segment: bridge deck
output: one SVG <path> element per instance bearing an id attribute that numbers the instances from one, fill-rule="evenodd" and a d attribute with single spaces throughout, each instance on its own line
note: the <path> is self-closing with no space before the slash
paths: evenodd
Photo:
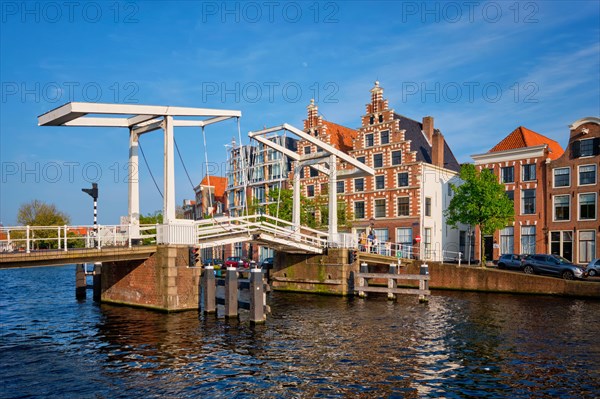
<path id="1" fill-rule="evenodd" d="M 130 248 L 126 247 L 105 247 L 101 249 L 69 249 L 69 251 L 55 250 L 45 250 L 33 251 L 29 253 L 22 252 L 0 253 L 0 269 L 20 267 L 57 266 L 68 264 L 131 260 L 141 260 L 146 259 L 152 254 L 156 252 L 156 246 L 135 246 Z"/>

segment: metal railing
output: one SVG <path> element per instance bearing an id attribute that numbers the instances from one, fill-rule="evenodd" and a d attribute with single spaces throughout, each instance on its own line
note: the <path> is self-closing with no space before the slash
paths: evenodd
<path id="1" fill-rule="evenodd" d="M 156 245 L 156 237 L 157 225 L 98 225 L 96 230 L 93 226 L 64 226 L 6 226 L 0 227 L 0 252 L 27 252 L 45 250 L 57 250 L 66 251 L 77 248 L 127 247 L 142 245 Z"/>

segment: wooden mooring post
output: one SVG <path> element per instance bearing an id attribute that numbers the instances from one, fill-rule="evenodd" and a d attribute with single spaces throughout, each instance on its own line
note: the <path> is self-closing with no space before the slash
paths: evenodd
<path id="1" fill-rule="evenodd" d="M 248 279 L 239 278 L 239 269 L 233 267 L 227 268 L 225 278 L 216 279 L 214 275 L 214 268 L 211 266 L 206 266 L 201 280 L 202 304 L 204 313 L 216 313 L 216 305 L 224 305 L 224 316 L 227 318 L 234 318 L 238 317 L 240 308 L 250 311 L 250 322 L 254 324 L 264 323 L 266 319 L 266 296 L 264 286 L 265 282 L 261 268 L 254 268 L 249 271 L 243 271 L 243 273 L 249 273 Z M 249 295 L 249 300 L 240 300 L 240 291 L 246 291 Z M 223 286 L 222 296 L 218 293 L 217 286 Z"/>
<path id="2" fill-rule="evenodd" d="M 428 284 L 430 277 L 428 271 L 428 265 L 424 264 L 421 267 L 420 274 L 398 274 L 397 265 L 390 265 L 389 273 L 368 273 L 368 264 L 362 263 L 360 267 L 360 272 L 356 274 L 358 282 L 355 290 L 360 297 L 365 298 L 368 292 L 381 293 L 386 293 L 389 299 L 395 299 L 397 294 L 419 295 L 419 302 L 427 302 L 426 296 L 430 295 L 429 284 Z M 397 288 L 397 280 L 419 280 L 419 288 Z M 370 279 L 388 279 L 387 287 L 381 286 L 370 286 L 368 280 Z"/>
<path id="3" fill-rule="evenodd" d="M 85 264 L 81 263 L 76 265 L 76 292 L 75 292 L 77 300 L 82 300 L 86 298 L 87 283 L 86 279 L 86 275 Z"/>

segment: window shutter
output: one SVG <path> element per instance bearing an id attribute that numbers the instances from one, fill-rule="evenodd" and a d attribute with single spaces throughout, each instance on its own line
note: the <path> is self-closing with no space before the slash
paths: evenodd
<path id="1" fill-rule="evenodd" d="M 600 137 L 596 137 L 595 139 L 594 137 L 593 148 L 593 155 L 600 155 Z"/>
<path id="2" fill-rule="evenodd" d="M 572 158 L 579 158 L 580 156 L 580 141 L 574 141 L 572 144 Z"/>

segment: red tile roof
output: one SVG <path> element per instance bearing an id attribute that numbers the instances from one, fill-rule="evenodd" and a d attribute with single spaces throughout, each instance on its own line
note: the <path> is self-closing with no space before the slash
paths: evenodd
<path id="1" fill-rule="evenodd" d="M 214 186 L 214 193 L 216 198 L 225 196 L 225 191 L 227 184 L 227 177 L 211 176 L 205 176 L 199 185 L 209 186 L 209 179 L 210 181 L 210 186 Z"/>
<path id="2" fill-rule="evenodd" d="M 520 148 L 537 146 L 544 144 L 548 145 L 549 153 L 549 158 L 554 159 L 552 160 L 559 158 L 564 152 L 564 150 L 559 143 L 547 137 L 521 126 L 520 126 L 512 132 L 490 150 L 488 152 L 494 152 Z"/>
<path id="3" fill-rule="evenodd" d="M 357 137 L 358 132 L 352 129 L 342 126 L 335 123 L 323 120 L 323 124 L 327 126 L 327 134 L 330 136 L 331 144 L 338 149 L 346 153 L 353 149 L 353 139 Z"/>

